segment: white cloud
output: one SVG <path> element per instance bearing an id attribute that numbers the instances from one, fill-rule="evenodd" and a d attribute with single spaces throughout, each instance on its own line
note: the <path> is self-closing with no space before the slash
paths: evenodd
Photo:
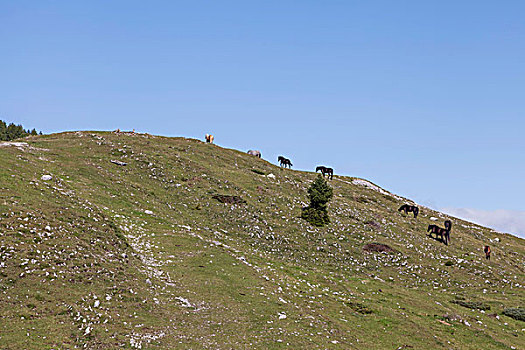
<path id="1" fill-rule="evenodd" d="M 525 239 L 525 211 L 499 210 L 490 211 L 467 208 L 442 208 L 440 211 L 456 217 L 476 223 L 483 226 L 489 227 L 498 231 L 510 233 Z"/>

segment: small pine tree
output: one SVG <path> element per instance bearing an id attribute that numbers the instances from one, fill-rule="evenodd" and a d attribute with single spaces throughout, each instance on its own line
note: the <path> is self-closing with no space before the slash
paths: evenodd
<path id="1" fill-rule="evenodd" d="M 330 222 L 327 209 L 327 205 L 333 196 L 333 190 L 324 179 L 324 178 L 319 175 L 309 188 L 308 193 L 310 201 L 310 205 L 303 209 L 301 216 L 306 221 L 315 226 L 324 226 Z"/>

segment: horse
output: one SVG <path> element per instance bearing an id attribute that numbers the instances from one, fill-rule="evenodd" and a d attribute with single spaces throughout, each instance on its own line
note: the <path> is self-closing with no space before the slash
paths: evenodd
<path id="1" fill-rule="evenodd" d="M 261 158 L 261 152 L 257 150 L 249 150 L 247 153 L 251 155 L 255 156 L 259 158 Z"/>
<path id="2" fill-rule="evenodd" d="M 318 166 L 316 169 L 316 173 L 320 170 L 324 178 L 325 174 L 328 174 L 328 177 L 330 180 L 333 179 L 333 169 L 331 168 L 326 167 L 322 166 Z"/>
<path id="3" fill-rule="evenodd" d="M 484 251 L 486 255 L 486 259 L 489 260 L 490 260 L 491 249 L 490 246 L 485 246 L 484 249 Z"/>
<path id="4" fill-rule="evenodd" d="M 287 165 L 290 169 L 293 165 L 290 160 L 282 156 L 279 156 L 278 158 L 278 162 L 279 160 L 281 168 L 283 165 L 286 168 Z"/>
<path id="5" fill-rule="evenodd" d="M 414 218 L 417 218 L 419 212 L 419 208 L 417 206 L 405 204 L 398 209 L 399 212 L 404 211 L 406 216 L 409 212 L 413 212 Z"/>
<path id="6" fill-rule="evenodd" d="M 213 144 L 214 136 L 210 134 L 206 134 L 205 137 L 206 143 L 210 143 Z"/>
<path id="7" fill-rule="evenodd" d="M 426 232 L 430 232 L 429 236 L 431 237 L 431 234 L 434 233 L 436 234 L 436 240 L 439 235 L 442 242 L 443 240 L 447 246 L 450 239 L 450 233 L 452 225 L 451 221 L 450 220 L 446 220 L 444 224 L 445 224 L 445 228 L 442 228 L 436 225 L 429 225 Z"/>

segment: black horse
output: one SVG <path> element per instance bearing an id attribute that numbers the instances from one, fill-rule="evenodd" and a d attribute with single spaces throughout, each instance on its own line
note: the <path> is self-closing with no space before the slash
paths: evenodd
<path id="1" fill-rule="evenodd" d="M 417 206 L 405 204 L 398 209 L 399 212 L 404 211 L 406 216 L 409 212 L 413 212 L 414 218 L 417 218 L 419 212 L 419 208 Z"/>
<path id="2" fill-rule="evenodd" d="M 287 165 L 290 169 L 293 165 L 290 160 L 282 156 L 279 156 L 278 158 L 278 162 L 279 160 L 281 168 L 283 165 L 286 168 Z"/>
<path id="3" fill-rule="evenodd" d="M 432 233 L 436 233 L 436 239 L 437 239 L 439 235 L 442 242 L 443 241 L 447 246 L 450 241 L 450 233 L 452 226 L 452 224 L 450 220 L 446 220 L 444 224 L 445 224 L 445 228 L 442 228 L 436 225 L 429 225 L 427 231 L 428 232 L 430 232 L 429 236 L 431 237 Z"/>
<path id="4" fill-rule="evenodd" d="M 325 174 L 327 174 L 329 179 L 333 179 L 333 169 L 331 168 L 326 167 L 322 166 L 318 166 L 316 169 L 316 172 L 321 171 L 321 172 L 324 178 Z"/>

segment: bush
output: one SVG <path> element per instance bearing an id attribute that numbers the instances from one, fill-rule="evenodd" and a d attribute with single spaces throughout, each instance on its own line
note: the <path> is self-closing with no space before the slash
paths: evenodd
<path id="1" fill-rule="evenodd" d="M 315 226 L 324 226 L 330 222 L 327 209 L 327 205 L 333 196 L 333 190 L 324 179 L 323 177 L 319 176 L 312 184 L 308 190 L 308 193 L 310 201 L 310 205 L 303 209 L 301 216 L 306 221 Z"/>
<path id="2" fill-rule="evenodd" d="M 503 314 L 509 317 L 516 319 L 516 320 L 525 321 L 525 308 L 521 308 L 517 307 L 518 308 L 508 308 L 504 309 Z"/>
<path id="3" fill-rule="evenodd" d="M 309 207 L 304 208 L 300 217 L 307 221 L 311 224 L 319 227 L 323 226 L 327 224 L 330 222 L 328 214 L 326 210 L 320 210 L 313 208 L 309 206 Z"/>
<path id="4" fill-rule="evenodd" d="M 490 310 L 490 306 L 481 302 L 472 301 L 458 300 L 453 300 L 452 303 L 462 306 L 466 308 L 473 309 L 486 310 Z"/>

